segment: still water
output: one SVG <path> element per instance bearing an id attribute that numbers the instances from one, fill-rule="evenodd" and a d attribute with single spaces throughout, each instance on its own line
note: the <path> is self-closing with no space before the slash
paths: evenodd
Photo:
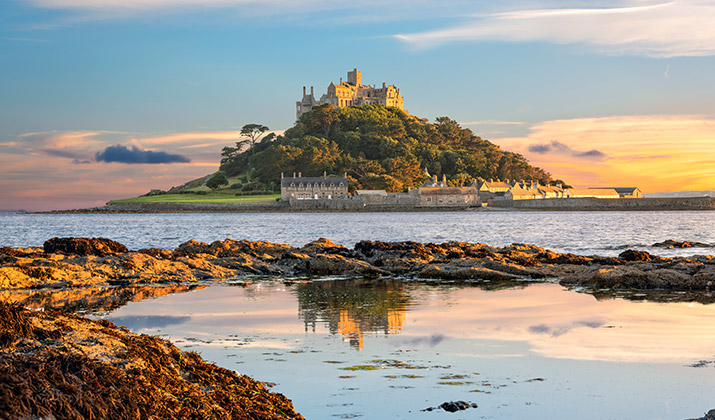
<path id="1" fill-rule="evenodd" d="M 207 242 L 229 238 L 238 239 L 263 240 L 301 246 L 321 236 L 350 247 L 360 240 L 439 242 L 454 241 L 478 242 L 501 247 L 515 242 L 534 244 L 559 252 L 569 252 L 584 255 L 617 255 L 626 247 L 633 247 L 664 256 L 701 254 L 713 254 L 713 248 L 695 248 L 671 250 L 649 247 L 655 243 L 669 239 L 715 244 L 715 211 L 651 212 L 523 212 L 481 211 L 477 212 L 402 213 L 239 213 L 209 214 L 98 214 L 60 215 L 0 213 L 0 246 L 22 247 L 41 246 L 48 239 L 56 236 L 105 237 L 118 241 L 133 250 L 152 247 L 172 249 L 191 239 Z"/>
<path id="2" fill-rule="evenodd" d="M 592 295 L 568 291 L 556 284 L 463 286 L 407 283 L 396 280 L 369 280 L 342 279 L 297 282 L 276 280 L 237 284 L 214 284 L 207 287 L 138 302 L 107 312 L 94 312 L 136 332 L 163 335 L 182 348 L 199 352 L 205 359 L 256 378 L 277 383 L 272 390 L 286 394 L 307 419 L 362 418 L 371 419 L 445 418 L 456 419 L 668 419 L 679 420 L 696 417 L 715 406 L 715 322 L 715 306 L 692 303 L 662 303 L 616 299 L 596 300 Z M 455 399 L 477 403 L 478 408 L 452 414 L 441 411 L 421 411 Z"/>

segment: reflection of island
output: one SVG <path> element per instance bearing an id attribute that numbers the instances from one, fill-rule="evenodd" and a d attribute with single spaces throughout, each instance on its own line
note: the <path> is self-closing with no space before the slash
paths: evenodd
<path id="1" fill-rule="evenodd" d="M 101 312 L 108 312 L 119 308 L 130 302 L 136 302 L 175 293 L 187 292 L 206 287 L 206 286 L 174 284 L 176 285 L 151 285 L 127 287 L 106 286 L 72 289 L 49 289 L 0 292 L 0 300 L 18 302 L 29 308 L 53 310 L 61 310 L 67 312 L 90 314 Z"/>
<path id="2" fill-rule="evenodd" d="M 363 333 L 380 332 L 387 334 L 394 334 L 400 331 L 405 321 L 405 312 L 409 301 L 403 282 L 395 280 L 375 280 L 353 279 L 351 280 L 319 281 L 297 285 L 297 292 L 299 303 L 299 316 L 304 321 L 306 330 L 310 329 L 315 330 L 317 322 L 327 322 L 331 334 L 339 334 L 349 341 L 351 347 L 360 350 L 363 346 Z"/>

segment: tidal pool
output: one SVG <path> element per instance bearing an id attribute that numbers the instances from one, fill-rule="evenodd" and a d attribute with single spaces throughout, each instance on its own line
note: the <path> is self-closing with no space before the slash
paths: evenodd
<path id="1" fill-rule="evenodd" d="M 95 313 L 135 332 L 162 335 L 184 349 L 197 351 L 207 360 L 276 385 L 271 389 L 286 395 L 307 419 L 364 418 L 368 419 L 431 418 L 468 419 L 544 419 L 567 418 L 590 419 L 684 419 L 698 417 L 715 406 L 715 322 L 715 305 L 634 301 L 619 298 L 598 300 L 593 295 L 569 291 L 555 284 L 441 285 L 385 280 L 339 279 L 335 280 L 289 281 L 282 280 L 259 280 L 245 284 L 218 284 L 128 304 L 110 312 Z M 476 403 L 478 407 L 455 413 L 423 410 L 456 399 Z"/>

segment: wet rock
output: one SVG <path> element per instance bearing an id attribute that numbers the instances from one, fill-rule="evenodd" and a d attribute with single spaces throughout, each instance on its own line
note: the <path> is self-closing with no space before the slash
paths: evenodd
<path id="1" fill-rule="evenodd" d="M 63 238 L 55 237 L 46 241 L 43 246 L 45 253 L 59 253 L 79 255 L 89 255 L 104 256 L 127 252 L 129 251 L 124 245 L 106 238 Z"/>
<path id="2" fill-rule="evenodd" d="M 187 255 L 191 255 L 204 254 L 208 253 L 209 247 L 208 243 L 201 242 L 194 240 L 190 240 L 179 245 L 175 250 L 175 252 L 180 254 Z"/>
<path id="3" fill-rule="evenodd" d="M 333 243 L 331 240 L 324 238 L 318 238 L 320 239 L 311 242 L 300 248 L 300 253 L 314 254 L 318 253 L 325 254 L 334 254 L 347 255 L 349 251 L 347 247 Z"/>
<path id="4" fill-rule="evenodd" d="M 696 419 L 689 419 L 692 420 L 715 420 L 715 409 L 708 411 L 704 416 Z"/>
<path id="5" fill-rule="evenodd" d="M 166 249 L 154 248 L 147 249 L 141 249 L 137 252 L 152 256 L 153 257 L 159 259 L 171 259 L 175 256 L 175 252 L 171 250 Z"/>
<path id="6" fill-rule="evenodd" d="M 364 241 L 357 242 L 354 249 L 362 258 L 371 261 L 380 258 L 411 258 L 430 259 L 434 258 L 432 252 L 428 247 L 430 244 L 424 244 L 412 241 L 400 242 L 396 242 L 392 243 L 379 241 Z"/>
<path id="7" fill-rule="evenodd" d="M 647 251 L 631 250 L 630 249 L 620 253 L 618 257 L 626 261 L 652 261 L 652 257 Z"/>
<path id="8" fill-rule="evenodd" d="M 373 276 L 380 276 L 390 274 L 386 271 L 378 268 L 366 262 L 351 258 L 347 258 L 340 255 L 322 254 L 317 254 L 304 262 L 304 269 L 307 274 L 316 275 L 350 275 Z"/>
<path id="9" fill-rule="evenodd" d="M 593 258 L 584 256 L 581 256 L 569 253 L 564 253 L 562 254 L 549 251 L 539 253 L 534 258 L 543 263 L 554 264 L 561 264 L 584 265 L 590 264 L 593 262 Z"/>
<path id="10" fill-rule="evenodd" d="M 652 245 L 653 247 L 666 248 L 680 248 L 701 247 L 706 248 L 713 247 L 713 245 L 697 242 L 683 241 L 681 242 L 673 240 L 667 240 L 662 242 L 656 243 Z"/>
<path id="11" fill-rule="evenodd" d="M 543 271 L 532 268 L 525 268 L 517 264 L 508 262 L 500 262 L 488 260 L 482 263 L 483 267 L 500 272 L 511 274 L 520 277 L 527 277 L 536 279 L 540 278 L 549 277 Z"/>
<path id="12" fill-rule="evenodd" d="M 450 412 L 455 412 L 468 409 L 469 408 L 476 408 L 479 406 L 475 403 L 468 403 L 464 401 L 456 401 L 452 402 L 445 402 L 439 406 L 444 410 Z"/>
<path id="13" fill-rule="evenodd" d="M 475 403 L 471 403 L 463 401 L 451 401 L 447 402 L 443 402 L 440 406 L 436 407 L 429 407 L 420 411 L 432 411 L 436 410 L 441 409 L 445 411 L 454 413 L 459 411 L 466 410 L 470 408 L 478 408 L 478 405 Z"/>
<path id="14" fill-rule="evenodd" d="M 698 281 L 685 274 L 674 270 L 657 268 L 646 270 L 639 269 L 638 267 L 620 266 L 621 267 L 596 268 L 573 275 L 567 276 L 560 280 L 561 285 L 574 285 L 587 286 L 602 289 L 610 288 L 617 289 L 660 289 L 683 290 L 704 290 L 708 288 L 707 282 Z"/>
<path id="15" fill-rule="evenodd" d="M 467 267 L 436 264 L 429 264 L 422 269 L 418 275 L 419 278 L 430 279 L 461 280 L 515 280 L 520 278 L 518 276 L 493 270 L 482 267 Z"/>

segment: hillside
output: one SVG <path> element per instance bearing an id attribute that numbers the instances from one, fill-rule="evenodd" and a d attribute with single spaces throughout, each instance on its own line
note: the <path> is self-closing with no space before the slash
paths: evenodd
<path id="1" fill-rule="evenodd" d="M 460 127 L 458 123 L 446 117 L 437 118 L 436 123 L 429 123 L 395 108 L 386 108 L 380 105 L 359 106 L 340 109 L 327 105 L 320 105 L 304 115 L 280 137 L 268 136 L 252 148 L 243 149 L 240 144 L 223 149 L 220 169 L 229 177 L 243 176 L 242 190 L 277 190 L 282 173 L 289 174 L 301 172 L 305 176 L 318 176 L 324 173 L 339 175 L 347 173 L 351 189 L 385 189 L 392 192 L 404 191 L 409 187 L 418 187 L 427 179 L 425 169 L 438 176 L 446 175 L 449 184 L 456 185 L 470 182 L 472 178 L 530 179 L 546 183 L 551 181 L 551 175 L 542 169 L 530 165 L 524 157 L 518 154 L 502 150 L 496 145 L 475 135 L 471 130 Z"/>

